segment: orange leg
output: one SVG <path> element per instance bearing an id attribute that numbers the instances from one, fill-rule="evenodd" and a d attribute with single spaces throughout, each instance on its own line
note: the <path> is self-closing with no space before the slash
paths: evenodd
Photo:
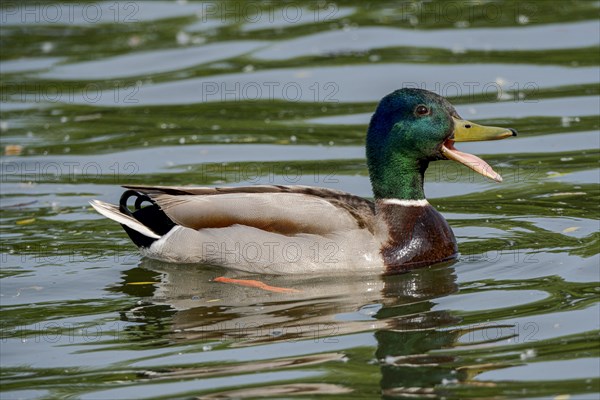
<path id="1" fill-rule="evenodd" d="M 260 281 L 254 280 L 237 279 L 222 277 L 217 277 L 212 281 L 223 283 L 228 283 L 235 284 L 243 286 L 252 287 L 260 289 L 277 293 L 301 293 L 302 291 L 296 289 L 279 287 L 273 286 L 268 285 Z"/>

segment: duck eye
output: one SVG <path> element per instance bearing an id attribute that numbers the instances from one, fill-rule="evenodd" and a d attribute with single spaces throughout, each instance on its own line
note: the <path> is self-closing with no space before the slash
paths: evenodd
<path id="1" fill-rule="evenodd" d="M 418 105 L 415 110 L 415 113 L 419 116 L 421 116 L 429 114 L 429 110 L 426 106 L 422 105 Z"/>

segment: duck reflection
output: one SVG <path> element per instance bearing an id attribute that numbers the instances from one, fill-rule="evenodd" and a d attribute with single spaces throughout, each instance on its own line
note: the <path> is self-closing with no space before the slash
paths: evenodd
<path id="1" fill-rule="evenodd" d="M 454 269 L 446 264 L 392 276 L 320 276 L 316 277 L 260 276 L 261 280 L 271 286 L 297 289 L 297 293 L 279 293 L 215 281 L 217 277 L 224 276 L 237 279 L 257 279 L 256 276 L 237 275 L 219 268 L 200 268 L 196 266 L 168 264 L 152 260 L 142 260 L 139 271 L 147 271 L 160 278 L 160 283 L 151 286 L 150 301 L 155 306 L 167 306 L 172 312 L 169 340 L 178 343 L 191 341 L 224 342 L 230 347 L 246 346 L 283 341 L 296 341 L 304 339 L 335 340 L 337 336 L 365 332 L 374 332 L 377 346 L 374 356 L 380 366 L 382 392 L 389 395 L 404 395 L 416 390 L 413 394 L 426 395 L 443 381 L 457 378 L 451 357 L 431 355 L 431 351 L 453 346 L 463 331 L 449 328 L 460 323 L 460 319 L 447 310 L 432 310 L 436 299 L 458 291 Z M 125 280 L 147 280 L 148 276 L 130 273 Z M 343 353 L 335 353 L 337 358 L 343 358 Z"/>
<path id="2" fill-rule="evenodd" d="M 458 291 L 454 269 L 448 266 L 421 270 L 410 274 L 388 277 L 382 291 L 382 298 L 386 299 L 386 305 L 374 317 L 388 321 L 387 329 L 381 329 L 374 332 L 378 344 L 375 354 L 380 364 L 382 394 L 392 396 L 435 396 L 434 386 L 452 377 L 454 372 L 448 364 L 453 359 L 449 357 L 428 355 L 430 351 L 452 346 L 461 333 L 453 329 L 440 329 L 458 324 L 462 321 L 446 310 L 433 311 L 434 300 Z"/>
<path id="3" fill-rule="evenodd" d="M 177 311 L 172 317 L 173 331 L 172 339 L 176 341 L 201 340 L 215 340 L 232 342 L 234 346 L 250 345 L 267 342 L 318 338 L 323 340 L 340 335 L 383 329 L 429 329 L 448 324 L 454 321 L 446 312 L 431 312 L 432 303 L 428 300 L 455 292 L 457 288 L 452 268 L 442 267 L 421 270 L 409 274 L 384 277 L 379 275 L 319 276 L 300 277 L 280 276 L 260 276 L 261 280 L 271 286 L 297 289 L 297 293 L 276 293 L 255 288 L 226 283 L 215 282 L 215 278 L 223 276 L 239 279 L 256 279 L 256 276 L 235 275 L 219 268 L 200 268 L 196 266 L 168 264 L 152 260 L 142 260 L 142 267 L 160 274 L 162 280 L 156 287 L 151 300 L 153 304 L 166 305 Z"/>
<path id="4" fill-rule="evenodd" d="M 378 307 L 384 283 L 380 276 L 317 277 L 261 276 L 260 280 L 271 286 L 297 289 L 297 293 L 279 293 L 227 283 L 216 282 L 215 278 L 223 276 L 238 279 L 257 279 L 256 276 L 236 275 L 218 268 L 199 269 L 193 266 L 167 264 L 151 260 L 143 260 L 143 267 L 161 274 L 161 280 L 152 296 L 152 303 L 167 305 L 176 311 L 172 318 L 173 328 L 172 339 L 176 341 L 203 340 L 225 341 L 234 346 L 243 346 L 280 341 L 292 341 L 310 338 L 324 340 L 339 335 L 377 329 L 386 326 L 387 321 L 373 319 L 369 306 Z M 341 321 L 337 320 L 336 316 L 348 313 L 354 314 Z"/>

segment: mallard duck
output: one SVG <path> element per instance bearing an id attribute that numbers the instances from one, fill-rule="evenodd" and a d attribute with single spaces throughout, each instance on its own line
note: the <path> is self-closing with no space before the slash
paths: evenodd
<path id="1" fill-rule="evenodd" d="M 501 182 L 501 178 L 484 160 L 456 149 L 455 142 L 503 139 L 517 134 L 514 129 L 483 126 L 461 119 L 449 101 L 434 93 L 422 89 L 405 88 L 392 92 L 380 101 L 371 119 L 366 138 L 366 156 L 374 197 L 373 201 L 341 191 L 307 186 L 259 186 L 214 188 L 204 187 L 126 186 L 118 206 L 95 200 L 90 203 L 100 214 L 120 223 L 144 256 L 168 262 L 208 264 L 254 273 L 276 274 L 331 273 L 349 271 L 371 271 L 379 273 L 394 273 L 455 259 L 458 253 L 455 236 L 443 216 L 426 201 L 423 186 L 425 172 L 430 162 L 438 160 L 454 160 L 495 181 Z M 133 200 L 133 212 L 128 205 L 128 200 Z"/>

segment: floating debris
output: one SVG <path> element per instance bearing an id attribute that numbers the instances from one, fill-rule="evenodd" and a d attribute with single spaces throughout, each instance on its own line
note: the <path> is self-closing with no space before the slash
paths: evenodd
<path id="1" fill-rule="evenodd" d="M 41 49 L 43 53 L 47 53 L 51 52 L 54 48 L 54 44 L 51 42 L 45 42 L 41 44 Z"/>
<path id="2" fill-rule="evenodd" d="M 189 34 L 183 31 L 179 31 L 176 36 L 176 40 L 179 45 L 187 45 L 191 40 L 191 38 Z"/>
<path id="3" fill-rule="evenodd" d="M 570 400 L 571 398 L 572 397 L 568 394 L 563 394 L 555 396 L 553 400 Z"/>
<path id="4" fill-rule="evenodd" d="M 73 120 L 73 121 L 77 122 L 88 121 L 92 120 L 99 119 L 102 117 L 102 114 L 98 113 L 94 113 L 96 114 L 83 115 L 74 117 Z"/>
<path id="5" fill-rule="evenodd" d="M 520 358 L 521 360 L 525 360 L 533 358 L 537 356 L 537 352 L 533 349 L 528 349 L 526 350 L 520 354 Z"/>
<path id="6" fill-rule="evenodd" d="M 536 196 L 533 198 L 538 197 L 550 197 L 569 196 L 576 196 L 587 195 L 587 193 L 585 192 L 558 192 L 556 193 L 552 193 Z"/>
<path id="7" fill-rule="evenodd" d="M 128 38 L 128 45 L 131 47 L 135 47 L 139 46 L 142 42 L 142 40 L 139 35 L 134 35 Z"/>
<path id="8" fill-rule="evenodd" d="M 6 145 L 5 148 L 4 154 L 7 156 L 17 156 L 21 154 L 23 150 L 23 146 L 19 145 Z"/>
<path id="9" fill-rule="evenodd" d="M 561 123 L 562 127 L 570 127 L 572 122 L 580 122 L 580 118 L 578 117 L 574 117 L 565 116 L 561 117 Z"/>

